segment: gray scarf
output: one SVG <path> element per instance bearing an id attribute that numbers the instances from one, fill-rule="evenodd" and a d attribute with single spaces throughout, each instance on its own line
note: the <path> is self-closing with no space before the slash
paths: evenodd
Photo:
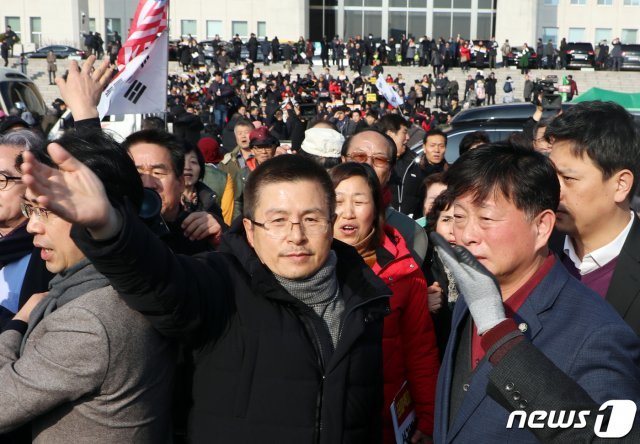
<path id="1" fill-rule="evenodd" d="M 325 360 L 333 351 L 338 341 L 342 319 L 345 307 L 344 301 L 340 296 L 340 290 L 336 273 L 337 255 L 331 250 L 328 260 L 314 275 L 300 280 L 291 280 L 274 274 L 279 283 L 294 297 L 314 310 L 322 322 L 316 322 L 317 339 L 322 349 L 323 356 Z"/>
<path id="2" fill-rule="evenodd" d="M 28 327 L 21 344 L 20 354 L 23 353 L 26 343 L 28 337 L 37 324 L 45 317 L 60 307 L 89 292 L 97 289 L 107 287 L 109 284 L 108 280 L 96 270 L 89 260 L 85 258 L 71 267 L 55 276 L 49 283 L 49 294 L 33 310 L 29 318 Z"/>

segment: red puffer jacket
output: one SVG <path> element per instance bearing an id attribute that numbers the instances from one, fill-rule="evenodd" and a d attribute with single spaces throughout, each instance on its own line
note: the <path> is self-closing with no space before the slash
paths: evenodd
<path id="1" fill-rule="evenodd" d="M 384 245 L 376 250 L 377 261 L 372 270 L 384 280 L 393 293 L 390 301 L 391 313 L 384 319 L 383 340 L 384 409 L 383 413 L 384 443 L 395 443 L 393 428 L 390 411 L 391 401 L 406 380 L 416 408 L 419 431 L 431 436 L 433 432 L 435 391 L 439 366 L 438 352 L 434 330 L 427 304 L 427 285 L 423 274 L 412 257 L 401 234 L 393 228 L 387 225 L 385 229 Z"/>

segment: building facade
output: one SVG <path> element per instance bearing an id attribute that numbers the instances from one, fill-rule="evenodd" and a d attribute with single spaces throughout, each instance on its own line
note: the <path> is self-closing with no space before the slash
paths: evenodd
<path id="1" fill-rule="evenodd" d="M 406 35 L 450 38 L 460 34 L 463 38 L 486 39 L 495 35 L 499 42 L 508 39 L 514 44 L 533 43 L 538 38 L 558 42 L 563 36 L 569 41 L 584 41 L 594 43 L 619 37 L 625 43 L 640 43 L 640 0 L 334 0 L 174 0 L 171 4 L 169 18 L 171 38 L 176 39 L 190 34 L 198 40 L 210 39 L 217 35 L 227 40 L 236 34 L 246 40 L 252 32 L 261 37 L 277 37 L 281 40 L 297 40 L 300 35 L 316 41 L 324 36 L 351 36 L 372 34 L 386 39 Z M 19 34 L 26 50 L 54 43 L 82 47 L 83 35 L 89 31 L 100 32 L 106 42 L 115 31 L 126 36 L 138 2 L 133 0 L 3 0 L 0 4 L 0 20 Z"/>

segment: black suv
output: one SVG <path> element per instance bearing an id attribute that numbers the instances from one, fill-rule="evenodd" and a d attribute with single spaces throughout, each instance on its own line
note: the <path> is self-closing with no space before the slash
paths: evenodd
<path id="1" fill-rule="evenodd" d="M 564 57 L 566 57 L 567 67 L 595 67 L 595 54 L 594 49 L 591 43 L 580 43 L 572 42 L 567 44 L 565 51 Z"/>
<path id="2" fill-rule="evenodd" d="M 622 44 L 621 46 L 623 59 L 622 68 L 624 70 L 629 70 L 640 69 L 640 44 Z"/>

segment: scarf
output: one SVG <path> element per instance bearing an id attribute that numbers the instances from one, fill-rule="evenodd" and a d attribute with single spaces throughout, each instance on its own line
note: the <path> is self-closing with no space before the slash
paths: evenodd
<path id="1" fill-rule="evenodd" d="M 79 297 L 91 291 L 109 286 L 107 278 L 100 274 L 90 262 L 86 257 L 66 270 L 54 276 L 49 285 L 49 294 L 35 307 L 30 316 L 27 330 L 22 341 L 20 352 L 22 354 L 26 345 L 27 339 L 30 334 L 37 324 L 45 317 L 57 309 Z"/>
<path id="2" fill-rule="evenodd" d="M 27 223 L 26 222 L 21 225 L 5 236 L 0 237 L 0 269 L 9 264 L 31 253 L 34 249 L 33 242 L 33 236 L 27 232 L 26 227 Z"/>
<path id="3" fill-rule="evenodd" d="M 293 280 L 274 274 L 279 283 L 294 297 L 314 310 L 320 319 L 314 319 L 316 338 L 321 350 L 322 357 L 325 363 L 333 351 L 338 341 L 344 308 L 344 302 L 340 295 L 340 291 L 336 271 L 337 257 L 335 252 L 331 251 L 329 257 L 323 266 L 313 275 L 300 280 Z"/>
<path id="4" fill-rule="evenodd" d="M 357 243 L 352 246 L 356 249 L 367 265 L 371 268 L 376 264 L 377 258 L 376 254 L 377 242 L 375 242 L 377 239 L 375 227 L 374 229 L 373 227 L 369 234 L 363 239 Z"/>

